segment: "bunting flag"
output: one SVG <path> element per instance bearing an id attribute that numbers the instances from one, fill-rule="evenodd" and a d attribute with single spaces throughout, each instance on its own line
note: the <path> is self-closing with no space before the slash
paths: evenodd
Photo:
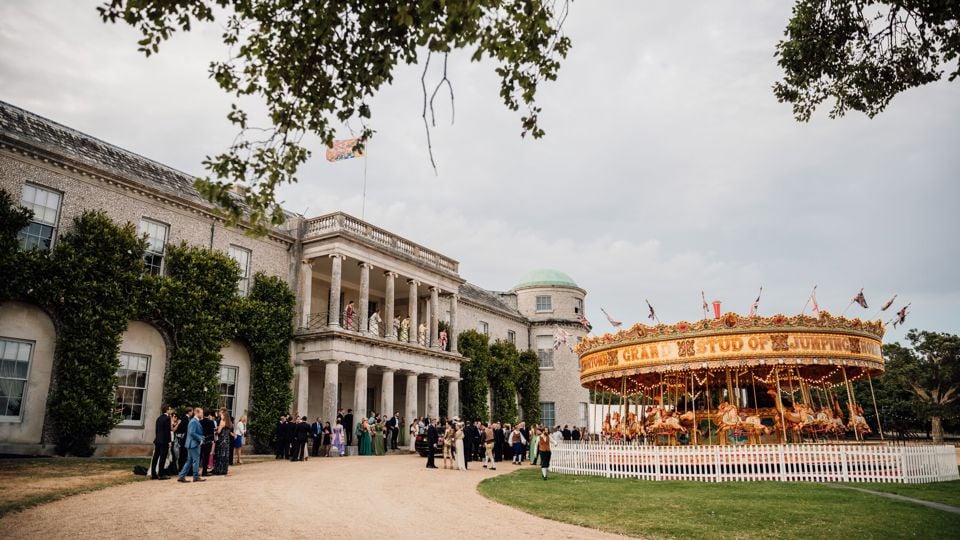
<path id="1" fill-rule="evenodd" d="M 328 147 L 326 151 L 326 159 L 331 162 L 339 161 L 363 156 L 364 152 L 355 148 L 359 140 L 358 138 L 353 138 L 344 140 L 335 140 L 332 147 Z"/>
<path id="2" fill-rule="evenodd" d="M 581 314 L 578 314 L 577 317 L 578 322 L 589 332 L 592 331 L 592 326 L 590 322 Z"/>
<path id="3" fill-rule="evenodd" d="M 558 350 L 562 346 L 566 345 L 572 351 L 573 349 L 569 342 L 572 335 L 557 326 L 555 327 L 554 342 L 554 350 Z"/>
<path id="4" fill-rule="evenodd" d="M 762 292 L 762 285 L 757 297 L 753 304 L 752 303 L 749 313 L 750 317 L 756 316 Z"/>
<path id="5" fill-rule="evenodd" d="M 897 315 L 894 319 L 893 325 L 895 329 L 898 325 L 903 324 L 908 313 L 908 309 L 911 305 L 909 303 L 901 309 L 897 314 Z"/>
<path id="6" fill-rule="evenodd" d="M 881 307 L 881 311 L 885 311 L 889 308 L 890 308 L 897 296 L 897 294 L 894 295 L 894 296 Z"/>
<path id="7" fill-rule="evenodd" d="M 866 309 L 868 306 L 867 302 L 863 293 L 862 287 L 857 296 L 853 297 L 853 302 L 857 303 L 862 307 Z"/>
<path id="8" fill-rule="evenodd" d="M 656 318 L 655 310 L 654 309 L 650 303 L 649 300 L 645 300 L 647 304 L 649 309 L 649 313 L 648 318 L 651 320 L 655 320 Z"/>
<path id="9" fill-rule="evenodd" d="M 811 295 L 812 307 L 812 311 L 819 316 L 820 310 L 819 306 L 816 299 L 816 286 L 815 286 Z"/>
<path id="10" fill-rule="evenodd" d="M 622 322 L 614 319 L 601 307 L 601 310 L 606 317 L 610 324 L 615 328 L 622 326 Z"/>
<path id="11" fill-rule="evenodd" d="M 704 312 L 704 318 L 708 317 L 707 316 L 707 312 L 709 311 L 709 306 L 706 300 L 705 301 L 705 296 L 704 291 L 701 291 L 702 301 L 702 308 Z"/>

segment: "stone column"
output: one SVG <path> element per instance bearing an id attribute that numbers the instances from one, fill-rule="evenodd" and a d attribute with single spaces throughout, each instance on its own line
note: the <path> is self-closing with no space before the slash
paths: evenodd
<path id="1" fill-rule="evenodd" d="M 394 411 L 394 370 L 385 368 L 382 375 L 381 388 L 381 395 L 379 413 L 393 416 Z"/>
<path id="2" fill-rule="evenodd" d="M 301 291 L 301 328 L 309 328 L 311 316 L 312 302 L 312 263 L 308 260 L 302 260 L 300 269 Z"/>
<path id="3" fill-rule="evenodd" d="M 430 320 L 431 322 L 431 306 L 428 298 L 424 304 L 423 322 L 424 322 L 426 326 L 425 339 L 424 347 L 430 347 L 431 345 Z"/>
<path id="4" fill-rule="evenodd" d="M 417 411 L 418 393 L 418 374 L 413 372 L 406 372 L 406 392 L 405 397 L 404 422 L 408 426 L 413 419 L 418 417 Z"/>
<path id="5" fill-rule="evenodd" d="M 450 344 L 450 352 L 455 354 L 458 353 L 457 338 L 457 318 L 458 302 L 459 298 L 458 294 L 452 294 L 450 298 L 450 317 L 448 333 L 448 340 Z"/>
<path id="6" fill-rule="evenodd" d="M 388 271 L 384 273 L 386 281 L 386 290 L 384 323 L 386 326 L 384 335 L 388 337 L 396 339 L 396 332 L 393 323 L 395 316 L 395 279 L 397 276 L 396 272 Z"/>
<path id="7" fill-rule="evenodd" d="M 359 263 L 360 269 L 360 287 L 358 312 L 359 320 L 358 330 L 362 333 L 367 333 L 369 321 L 369 285 L 370 281 L 369 276 L 369 272 L 372 267 L 370 263 L 362 262 Z"/>
<path id="8" fill-rule="evenodd" d="M 332 327 L 340 327 L 340 298 L 342 275 L 342 262 L 345 258 L 344 256 L 337 254 L 330 255 L 332 264 L 331 269 L 331 283 L 330 296 L 328 305 L 329 309 L 328 316 L 328 325 Z"/>
<path id="9" fill-rule="evenodd" d="M 409 343 L 413 344 L 417 343 L 418 326 L 417 315 L 417 307 L 418 297 L 417 288 L 419 284 L 415 279 L 408 280 L 409 288 L 408 307 L 410 322 L 410 329 L 408 339 Z"/>
<path id="10" fill-rule="evenodd" d="M 325 375 L 323 395 L 323 404 L 322 417 L 324 421 L 329 421 L 333 427 L 336 421 L 339 371 L 339 367 L 340 361 L 334 360 L 329 360 L 325 362 Z"/>
<path id="11" fill-rule="evenodd" d="M 459 403 L 459 379 L 448 379 L 448 393 L 447 416 L 448 419 L 460 416 Z"/>
<path id="12" fill-rule="evenodd" d="M 430 288 L 430 317 L 428 322 L 429 326 L 429 334 L 428 343 L 431 348 L 438 348 L 439 346 L 438 332 L 439 322 L 439 289 L 435 286 Z"/>
<path id="13" fill-rule="evenodd" d="M 435 375 L 428 375 L 427 384 L 427 399 L 426 403 L 427 411 L 427 415 L 431 418 L 439 418 L 439 378 Z"/>
<path id="14" fill-rule="evenodd" d="M 309 366 L 302 363 L 297 366 L 298 383 L 297 386 L 297 403 L 296 414 L 300 417 L 307 415 L 309 384 Z"/>
<path id="15" fill-rule="evenodd" d="M 351 428 L 355 434 L 356 424 L 360 423 L 362 419 L 367 417 L 367 366 L 358 364 L 356 367 L 354 383 L 354 424 Z"/>

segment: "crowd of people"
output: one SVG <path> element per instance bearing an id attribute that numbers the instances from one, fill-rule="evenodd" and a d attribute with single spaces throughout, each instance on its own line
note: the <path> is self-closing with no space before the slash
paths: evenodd
<path id="1" fill-rule="evenodd" d="M 275 458 L 296 461 L 306 461 L 309 456 L 317 457 L 342 456 L 346 454 L 346 447 L 353 445 L 356 440 L 358 455 L 384 455 L 391 450 L 397 450 L 399 442 L 401 421 L 399 413 L 390 416 L 373 413 L 356 421 L 352 408 L 344 412 L 341 408 L 337 413 L 334 426 L 319 417 L 311 424 L 306 416 L 298 417 L 291 415 L 281 416 L 276 425 L 275 438 Z M 308 446 L 311 450 L 308 457 L 307 450 Z"/>
<path id="2" fill-rule="evenodd" d="M 215 412 L 198 407 L 187 407 L 182 416 L 169 406 L 164 406 L 156 421 L 154 452 L 149 473 L 152 480 L 165 480 L 177 476 L 179 482 L 187 482 L 186 475 L 191 474 L 195 483 L 205 481 L 204 477 L 212 475 L 227 475 L 230 465 L 242 464 L 242 449 L 246 433 L 246 417 L 242 417 L 235 422 L 226 409 L 222 408 Z"/>

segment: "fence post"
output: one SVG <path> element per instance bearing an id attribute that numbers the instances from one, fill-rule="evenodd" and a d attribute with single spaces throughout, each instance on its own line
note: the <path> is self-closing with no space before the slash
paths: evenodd
<path id="1" fill-rule="evenodd" d="M 908 483 L 906 465 L 905 454 L 906 446 L 902 446 L 897 448 L 899 473 L 897 480 L 902 483 Z"/>
<path id="2" fill-rule="evenodd" d="M 714 473 L 715 477 L 715 481 L 719 482 L 722 481 L 721 469 L 720 450 L 720 446 L 714 446 L 714 463 L 715 469 Z"/>
<path id="3" fill-rule="evenodd" d="M 781 444 L 778 447 L 778 457 L 779 463 L 780 481 L 786 481 L 786 470 L 785 449 L 785 445 Z"/>
<path id="4" fill-rule="evenodd" d="M 848 463 L 847 450 L 845 446 L 841 445 L 839 448 L 841 457 L 841 475 L 842 481 L 846 482 L 850 482 L 849 468 Z"/>

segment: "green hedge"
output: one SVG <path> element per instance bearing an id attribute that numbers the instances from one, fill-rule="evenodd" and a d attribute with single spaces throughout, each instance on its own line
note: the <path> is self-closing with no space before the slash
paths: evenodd
<path id="1" fill-rule="evenodd" d="M 539 396 L 539 366 L 537 353 L 530 350 L 519 352 L 514 344 L 499 340 L 490 346 L 488 336 L 473 330 L 469 330 L 458 335 L 458 347 L 465 360 L 461 365 L 460 397 L 461 401 L 461 417 L 467 420 L 495 420 L 507 423 L 514 423 L 520 420 L 530 423 L 538 423 L 540 419 Z M 489 389 L 492 402 L 492 410 L 488 409 L 487 396 Z M 524 414 L 521 419 L 517 408 L 517 398 Z"/>

